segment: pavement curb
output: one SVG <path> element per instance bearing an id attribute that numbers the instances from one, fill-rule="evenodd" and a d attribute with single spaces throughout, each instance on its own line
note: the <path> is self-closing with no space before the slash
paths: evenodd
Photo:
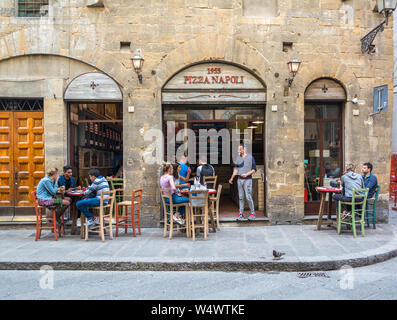
<path id="1" fill-rule="evenodd" d="M 391 251 L 365 257 L 327 261 L 297 262 L 290 261 L 288 262 L 276 261 L 272 262 L 266 261 L 228 261 L 206 262 L 102 262 L 72 262 L 0 262 L 0 270 L 39 270 L 43 266 L 51 266 L 54 270 L 73 271 L 199 271 L 242 272 L 264 272 L 268 271 L 291 272 L 326 271 L 337 270 L 345 266 L 349 266 L 354 268 L 367 266 L 386 261 L 391 259 L 397 257 L 397 249 Z"/>

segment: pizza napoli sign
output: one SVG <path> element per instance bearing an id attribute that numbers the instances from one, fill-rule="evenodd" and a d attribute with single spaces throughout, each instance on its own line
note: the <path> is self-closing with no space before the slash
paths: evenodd
<path id="1" fill-rule="evenodd" d="M 266 102 L 266 89 L 260 81 L 249 72 L 236 66 L 218 63 L 211 63 L 209 64 L 201 64 L 193 66 L 181 71 L 168 81 L 164 88 L 162 93 L 163 103 L 195 103 L 218 102 Z"/>
<path id="2" fill-rule="evenodd" d="M 244 84 L 244 76 L 242 75 L 228 76 L 230 75 L 222 75 L 222 67 L 216 68 L 208 68 L 207 71 L 208 75 L 202 76 L 204 75 L 198 75 L 194 76 L 184 75 L 184 85 L 190 84 L 188 85 L 195 84 L 230 84 L 228 83 L 235 84 Z"/>

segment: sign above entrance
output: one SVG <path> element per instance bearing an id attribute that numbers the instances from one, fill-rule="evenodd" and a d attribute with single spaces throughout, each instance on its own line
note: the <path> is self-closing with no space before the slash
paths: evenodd
<path id="1" fill-rule="evenodd" d="M 266 102 L 266 88 L 257 78 L 247 71 L 233 65 L 218 63 L 206 63 L 192 66 L 180 72 L 170 79 L 163 89 L 163 103 L 208 103 L 212 102 L 227 103 L 231 102 L 233 103 Z"/>

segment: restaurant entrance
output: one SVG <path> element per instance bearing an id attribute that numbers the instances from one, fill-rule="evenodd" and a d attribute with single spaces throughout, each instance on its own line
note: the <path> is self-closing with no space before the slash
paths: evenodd
<path id="1" fill-rule="evenodd" d="M 122 177 L 123 173 L 123 116 L 122 93 L 117 83 L 108 76 L 102 73 L 94 72 L 81 75 L 74 79 L 69 85 L 64 94 L 64 98 L 68 103 L 69 129 L 69 162 L 74 169 L 74 173 L 80 185 L 85 186 L 89 185 L 88 176 L 88 171 L 92 168 L 98 169 L 103 176 L 113 176 Z"/>
<path id="2" fill-rule="evenodd" d="M 199 156 L 205 155 L 207 162 L 214 167 L 218 185 L 222 184 L 222 190 L 220 208 L 220 215 L 223 219 L 230 218 L 234 220 L 238 213 L 238 193 L 236 183 L 229 184 L 239 143 L 244 143 L 250 145 L 249 153 L 253 155 L 256 161 L 257 171 L 253 176 L 253 189 L 252 193 L 258 219 L 265 216 L 265 196 L 266 192 L 265 175 L 265 127 L 266 85 L 250 71 L 238 65 L 221 62 L 203 62 L 189 66 L 175 74 L 162 88 L 162 107 L 163 130 L 165 137 L 165 159 L 172 159 L 175 154 L 167 154 L 168 145 L 170 141 L 170 122 L 175 134 L 175 152 L 182 145 L 186 145 L 186 139 L 178 140 L 178 133 L 190 135 L 189 139 L 195 141 L 195 147 L 188 143 L 187 153 L 193 148 L 196 154 L 189 164 L 194 177 L 198 164 Z M 211 143 L 211 138 L 205 138 L 200 142 L 200 131 L 211 132 L 218 134 L 217 143 Z M 230 140 L 224 140 L 227 135 Z"/>
<path id="3" fill-rule="evenodd" d="M 264 217 L 265 213 L 264 172 L 265 155 L 264 148 L 264 142 L 265 132 L 264 128 L 265 108 L 264 106 L 241 105 L 237 106 L 201 105 L 180 105 L 176 106 L 163 106 L 163 129 L 165 133 L 168 130 L 167 125 L 172 121 L 175 125 L 175 132 L 176 136 L 181 130 L 189 129 L 194 132 L 196 145 L 196 158 L 194 162 L 189 164 L 192 172 L 192 176 L 195 176 L 198 165 L 199 155 L 205 155 L 207 162 L 214 167 L 217 178 L 217 185 L 222 184 L 222 191 L 220 211 L 221 218 L 234 217 L 238 214 L 238 192 L 236 183 L 230 185 L 228 181 L 232 175 L 234 166 L 233 161 L 236 155 L 236 151 L 232 148 L 244 141 L 250 143 L 252 149 L 250 152 L 254 157 L 256 162 L 257 170 L 253 177 L 253 196 L 256 212 L 258 217 Z M 200 141 L 199 134 L 200 130 L 215 130 L 218 134 L 223 131 L 229 133 L 231 138 L 233 129 L 240 129 L 239 133 L 232 137 L 237 141 L 230 140 L 229 145 L 226 145 L 223 140 L 225 136 L 220 134 L 217 142 L 217 146 L 212 146 L 206 139 L 204 149 L 200 149 Z M 176 150 L 182 146 L 184 142 L 176 142 Z M 230 154 L 225 160 L 225 153 Z M 248 135 L 244 136 L 245 129 Z M 164 149 L 167 150 L 167 141 Z M 246 211 L 249 207 L 246 203 Z M 215 158 L 215 162 L 210 160 Z"/>
<path id="4" fill-rule="evenodd" d="M 79 184 L 83 186 L 88 186 L 88 171 L 93 168 L 99 169 L 103 176 L 109 176 L 122 177 L 123 150 L 122 133 L 123 135 L 122 105 L 115 103 L 99 103 L 95 104 L 77 103 L 69 103 L 70 131 L 70 161 L 71 165 L 74 169 L 75 174 L 79 179 Z"/>
<path id="5" fill-rule="evenodd" d="M 320 203 L 320 194 L 316 191 L 316 187 L 321 186 L 329 186 L 331 180 L 336 179 L 341 177 L 343 168 L 343 108 L 346 97 L 343 87 L 335 81 L 330 79 L 319 79 L 311 84 L 306 91 L 305 96 L 305 125 L 304 129 L 305 179 L 305 214 L 308 215 L 318 214 Z"/>

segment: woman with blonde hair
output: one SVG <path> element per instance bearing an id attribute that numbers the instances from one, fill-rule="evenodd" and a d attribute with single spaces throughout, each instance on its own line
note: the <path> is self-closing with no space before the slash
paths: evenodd
<path id="1" fill-rule="evenodd" d="M 351 202 L 352 200 L 353 189 L 365 189 L 363 178 L 360 174 L 355 173 L 356 166 L 351 163 L 346 165 L 346 169 L 344 174 L 341 178 L 342 190 L 342 194 L 333 194 L 333 198 L 336 202 L 338 206 L 338 201 L 347 202 Z M 342 219 L 349 215 L 348 208 L 344 206 L 342 214 Z"/>
<path id="2" fill-rule="evenodd" d="M 177 189 L 175 185 L 173 173 L 173 165 L 169 163 L 164 163 L 162 167 L 162 175 L 160 179 L 160 186 L 162 190 L 169 190 L 172 195 L 172 200 L 174 204 L 185 203 L 189 203 L 189 198 L 183 197 L 180 193 L 176 193 Z M 182 225 L 185 223 L 182 217 L 185 213 L 183 207 L 181 207 L 179 213 L 174 214 L 173 217 L 174 221 Z M 167 204 L 169 199 L 166 199 Z"/>
<path id="3" fill-rule="evenodd" d="M 61 216 L 65 213 L 66 209 L 70 206 L 70 202 L 68 198 L 59 200 L 55 199 L 57 192 L 60 191 L 58 185 L 59 176 L 57 168 L 51 168 L 47 171 L 47 175 L 41 179 L 37 187 L 37 194 L 38 204 L 41 206 L 46 207 L 50 209 L 56 209 L 57 214 L 56 217 L 57 223 L 60 224 L 61 222 Z"/>

